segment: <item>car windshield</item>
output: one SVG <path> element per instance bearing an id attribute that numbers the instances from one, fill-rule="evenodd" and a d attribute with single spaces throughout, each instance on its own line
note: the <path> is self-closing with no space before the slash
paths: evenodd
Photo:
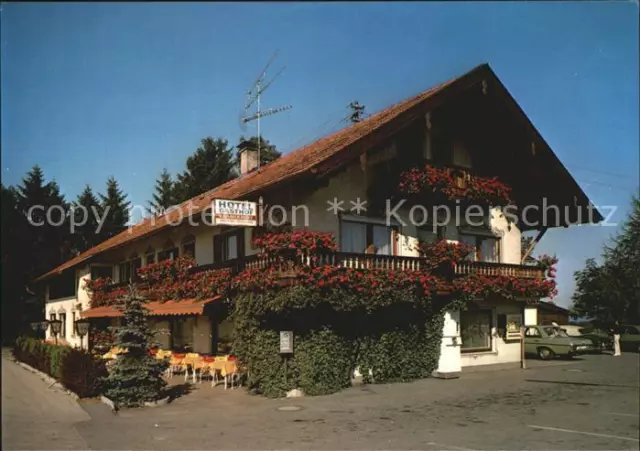
<path id="1" fill-rule="evenodd" d="M 543 328 L 546 334 L 552 337 L 568 337 L 567 333 L 565 331 L 558 327 L 548 326 L 550 327 L 545 327 Z"/>

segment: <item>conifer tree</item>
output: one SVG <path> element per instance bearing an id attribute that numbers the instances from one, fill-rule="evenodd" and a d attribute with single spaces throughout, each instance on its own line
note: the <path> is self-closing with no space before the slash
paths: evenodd
<path id="1" fill-rule="evenodd" d="M 165 388 L 167 384 L 162 375 L 167 367 L 167 361 L 159 360 L 149 354 L 149 349 L 152 345 L 153 333 L 148 325 L 146 315 L 148 311 L 144 304 L 145 300 L 131 284 L 119 307 L 123 312 L 123 325 L 115 328 L 115 345 L 125 351 L 117 357 L 107 376 L 103 381 L 105 389 L 105 395 L 119 406 L 130 407 L 142 406 L 146 402 L 153 402 L 163 397 Z"/>
<path id="2" fill-rule="evenodd" d="M 215 139 L 208 137 L 201 141 L 201 146 L 186 160 L 186 169 L 183 173 L 178 175 L 176 186 L 176 202 L 183 202 L 218 186 L 237 177 L 234 157 L 227 140 L 219 138 Z"/>
<path id="3" fill-rule="evenodd" d="M 175 184 L 169 172 L 165 167 L 156 182 L 155 191 L 152 196 L 152 200 L 149 203 L 149 207 L 147 210 L 152 214 L 159 214 L 170 207 L 176 205 Z"/>
<path id="4" fill-rule="evenodd" d="M 107 211 L 101 231 L 101 241 L 116 235 L 126 229 L 129 219 L 129 210 L 130 202 L 126 200 L 126 196 L 120 188 L 115 178 L 112 175 L 107 181 L 107 186 L 106 195 L 100 194 L 102 212 Z"/>
<path id="5" fill-rule="evenodd" d="M 74 203 L 74 209 L 75 223 L 79 224 L 74 231 L 74 242 L 76 250 L 79 253 L 84 251 L 100 243 L 101 241 L 98 229 L 99 227 L 99 220 L 96 216 L 102 217 L 102 208 L 99 200 L 93 192 L 91 186 L 87 185 Z"/>

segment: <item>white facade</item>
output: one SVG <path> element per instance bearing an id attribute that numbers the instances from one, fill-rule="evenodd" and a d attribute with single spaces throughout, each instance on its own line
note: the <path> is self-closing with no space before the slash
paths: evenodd
<path id="1" fill-rule="evenodd" d="M 74 270 L 76 285 L 75 295 L 54 299 L 49 299 L 49 286 L 45 291 L 45 316 L 47 320 L 54 319 L 63 320 L 60 334 L 57 339 L 59 343 L 67 344 L 74 347 L 80 347 L 81 343 L 86 349 L 88 340 L 86 336 L 81 340 L 79 335 L 76 333 L 74 321 L 80 318 L 80 312 L 89 308 L 90 299 L 88 294 L 84 289 L 84 285 L 90 278 L 90 271 L 88 265 Z M 48 341 L 54 339 L 50 328 L 45 331 L 45 337 Z"/>

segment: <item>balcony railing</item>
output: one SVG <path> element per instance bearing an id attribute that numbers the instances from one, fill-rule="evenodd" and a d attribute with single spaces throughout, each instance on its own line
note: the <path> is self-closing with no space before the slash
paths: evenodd
<path id="1" fill-rule="evenodd" d="M 316 254 L 313 258 L 309 256 L 299 256 L 292 253 L 284 257 L 284 262 L 294 264 L 302 264 L 314 267 L 327 265 L 358 269 L 375 269 L 399 271 L 428 269 L 429 267 L 423 258 L 415 257 L 365 254 L 342 252 Z M 544 271 L 540 268 L 532 266 L 486 262 L 468 262 L 456 263 L 453 268 L 453 276 L 462 276 L 474 274 L 482 276 L 512 276 L 527 279 L 544 279 Z M 263 269 L 284 264 L 282 257 L 254 255 L 212 264 L 202 265 L 190 269 L 194 273 L 211 270 L 222 269 L 231 269 L 231 274 L 236 274 L 246 269 Z M 121 282 L 110 285 L 109 289 L 126 286 L 129 282 Z M 142 282 L 136 282 L 140 288 L 147 288 L 149 283 Z"/>
<path id="2" fill-rule="evenodd" d="M 454 275 L 461 276 L 474 274 L 482 276 L 511 276 L 528 279 L 542 279 L 544 276 L 544 271 L 540 268 L 533 266 L 485 262 L 462 262 L 454 265 Z"/>

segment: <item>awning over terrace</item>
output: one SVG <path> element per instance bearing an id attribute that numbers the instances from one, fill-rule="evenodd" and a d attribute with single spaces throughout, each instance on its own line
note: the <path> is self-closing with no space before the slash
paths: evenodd
<path id="1" fill-rule="evenodd" d="M 149 302 L 145 307 L 150 311 L 147 315 L 152 316 L 191 315 L 202 315 L 206 305 L 222 297 L 220 295 L 215 297 L 201 300 L 191 299 L 161 302 L 157 301 Z M 83 318 L 91 318 L 116 317 L 123 316 L 122 312 L 113 306 L 101 306 L 84 311 L 79 314 Z"/>

